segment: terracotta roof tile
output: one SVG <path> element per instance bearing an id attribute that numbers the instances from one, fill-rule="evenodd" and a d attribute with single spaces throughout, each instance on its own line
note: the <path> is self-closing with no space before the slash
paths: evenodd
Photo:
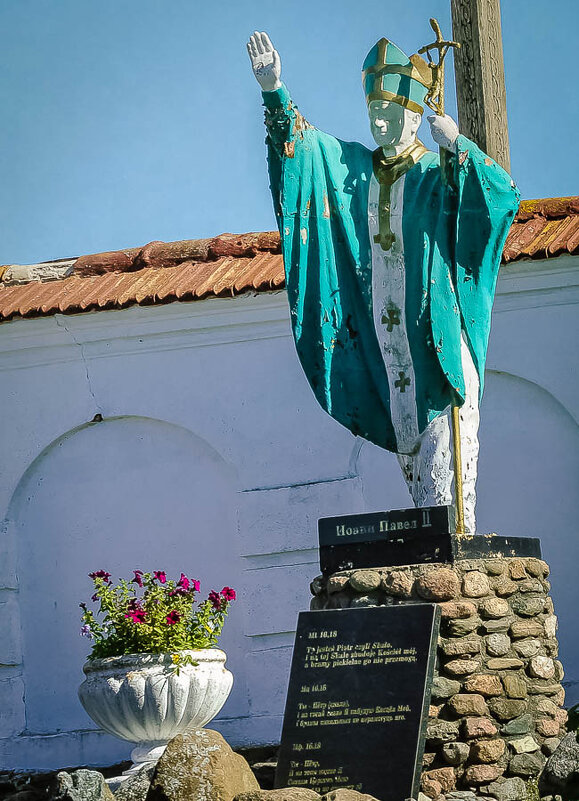
<path id="1" fill-rule="evenodd" d="M 247 234 L 224 234 L 218 237 L 165 243 L 152 241 L 143 247 L 83 256 L 74 261 L 72 275 L 54 280 L 34 280 L 16 285 L 0 284 L 0 321 L 9 320 L 16 316 L 29 317 L 107 309 L 120 309 L 134 304 L 150 305 L 236 295 L 247 292 L 264 292 L 284 288 L 285 279 L 278 232 L 256 232 Z M 506 240 L 503 256 L 504 263 L 525 259 L 543 259 L 579 252 L 579 197 L 523 201 Z M 0 265 L 0 278 L 13 272 Z"/>

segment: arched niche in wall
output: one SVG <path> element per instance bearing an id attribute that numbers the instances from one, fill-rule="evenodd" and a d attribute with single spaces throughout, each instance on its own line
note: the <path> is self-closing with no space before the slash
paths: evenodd
<path id="1" fill-rule="evenodd" d="M 177 578 L 181 571 L 201 580 L 202 598 L 212 588 L 220 589 L 225 584 L 238 587 L 241 571 L 236 542 L 235 472 L 211 446 L 186 429 L 157 420 L 126 416 L 88 425 L 64 435 L 48 447 L 28 469 L 15 492 L 9 516 L 17 538 L 19 590 L 22 627 L 27 730 L 36 734 L 93 727 L 75 695 L 82 677 L 81 667 L 91 645 L 79 636 L 79 601 L 89 601 L 92 584 L 87 573 L 106 568 L 115 577 L 131 577 L 133 569 L 164 569 Z M 242 668 L 240 609 L 233 610 L 222 640 L 234 668 Z M 228 714 L 242 714 L 244 702 L 234 700 Z"/>
<path id="2" fill-rule="evenodd" d="M 575 611 L 579 605 L 579 585 L 576 572 L 579 561 L 579 538 L 577 534 L 577 487 L 579 483 L 579 427 L 569 411 L 546 389 L 521 377 L 497 371 L 487 371 L 485 391 L 481 411 L 479 475 L 477 487 L 477 527 L 480 532 L 495 531 L 501 535 L 540 537 L 544 557 L 551 567 L 552 594 L 560 625 L 558 635 L 561 648 L 561 657 L 570 683 L 579 682 L 579 646 Z M 579 702 L 579 685 L 574 689 L 570 687 L 569 698 Z"/>

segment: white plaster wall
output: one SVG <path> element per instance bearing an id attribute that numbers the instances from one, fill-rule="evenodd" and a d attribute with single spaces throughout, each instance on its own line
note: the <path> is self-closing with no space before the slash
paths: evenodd
<path id="1" fill-rule="evenodd" d="M 191 571 L 209 586 L 231 584 L 240 594 L 223 639 L 235 677 L 234 691 L 215 724 L 235 744 L 275 741 L 279 736 L 296 615 L 309 604 L 308 583 L 317 571 L 316 520 L 324 515 L 409 506 L 410 501 L 394 457 L 350 435 L 320 410 L 302 374 L 291 341 L 285 293 L 15 322 L 0 326 L 1 412 L 5 465 L 0 482 L 0 699 L 0 768 L 50 768 L 88 764 L 110 764 L 127 756 L 128 746 L 96 731 L 75 698 L 88 643 L 78 637 L 78 602 L 89 594 L 88 571 L 102 566 L 119 576 L 135 567 Z M 577 374 L 574 349 L 577 333 L 579 259 L 570 257 L 509 268 L 499 282 L 483 411 L 478 517 L 480 530 L 542 537 L 544 552 L 553 569 L 553 593 L 561 620 L 560 638 L 569 681 L 579 683 L 579 645 L 572 612 L 579 600 L 579 589 L 572 572 L 579 554 L 573 501 L 577 482 Z M 105 422 L 89 423 L 98 412 Z"/>

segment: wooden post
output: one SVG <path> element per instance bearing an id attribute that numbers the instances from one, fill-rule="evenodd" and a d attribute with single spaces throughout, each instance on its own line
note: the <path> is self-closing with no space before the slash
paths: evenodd
<path id="1" fill-rule="evenodd" d="M 455 52 L 455 63 L 459 124 L 461 133 L 471 139 L 506 170 L 510 173 L 510 160 L 500 12 L 500 0 L 451 0 L 453 28 L 453 39 L 461 43 L 461 48 Z"/>

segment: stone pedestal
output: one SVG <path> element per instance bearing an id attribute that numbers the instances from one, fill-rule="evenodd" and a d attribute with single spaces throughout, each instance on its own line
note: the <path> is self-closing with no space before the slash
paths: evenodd
<path id="1" fill-rule="evenodd" d="M 564 691 L 561 685 L 563 669 L 557 658 L 556 619 L 549 594 L 548 565 L 539 558 L 494 558 L 460 559 L 451 565 L 416 565 L 342 571 L 312 581 L 312 609 L 335 609 L 390 604 L 439 603 L 442 616 L 422 778 L 422 791 L 432 799 L 456 789 L 471 790 L 482 796 L 502 797 L 507 790 L 509 799 L 527 799 L 528 781 L 537 777 L 565 731 Z"/>

